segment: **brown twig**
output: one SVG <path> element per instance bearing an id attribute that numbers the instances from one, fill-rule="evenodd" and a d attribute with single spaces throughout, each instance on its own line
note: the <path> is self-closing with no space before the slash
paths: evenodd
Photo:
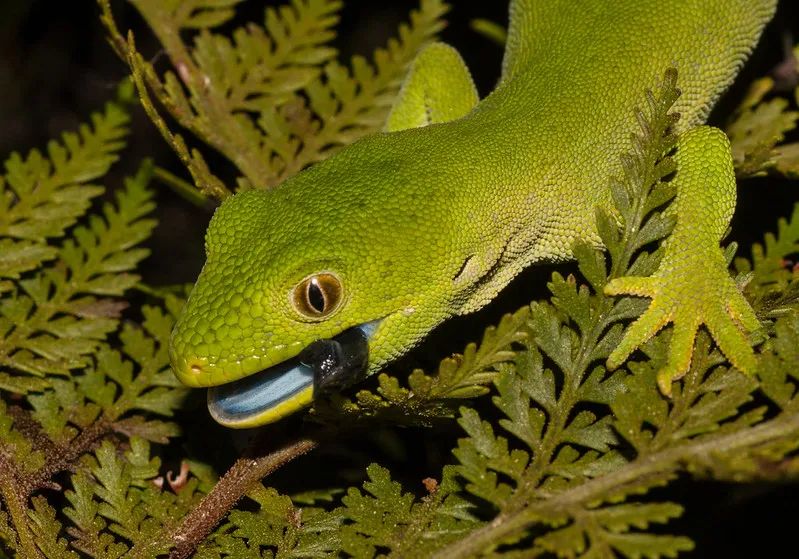
<path id="1" fill-rule="evenodd" d="M 71 468 L 73 463 L 86 453 L 94 450 L 102 439 L 112 431 L 112 423 L 104 419 L 100 418 L 84 430 L 66 445 L 58 445 L 59 451 L 55 456 L 48 455 L 48 460 L 45 466 L 28 479 L 30 493 L 48 484 L 57 473 Z"/>
<path id="2" fill-rule="evenodd" d="M 190 556 L 199 544 L 214 528 L 235 503 L 265 477 L 290 461 L 305 454 L 318 446 L 318 440 L 304 438 L 289 442 L 273 452 L 258 456 L 246 456 L 238 459 L 212 490 L 182 521 L 169 536 L 175 546 L 169 559 L 184 559 Z M 133 549 L 130 555 L 134 557 L 147 556 L 147 548 Z M 162 542 L 153 541 L 152 545 L 157 545 Z"/>
<path id="3" fill-rule="evenodd" d="M 33 419 L 28 411 L 18 406 L 9 406 L 8 413 L 13 419 L 15 428 L 21 432 L 27 439 L 33 443 L 34 448 L 44 453 L 47 459 L 43 467 L 29 474 L 19 474 L 20 491 L 29 496 L 35 491 L 44 487 L 50 487 L 52 478 L 58 473 L 71 467 L 74 462 L 84 454 L 94 449 L 99 441 L 107 434 L 112 431 L 112 423 L 102 417 L 81 431 L 79 435 L 65 444 L 50 439 L 42 429 L 40 424 Z"/>
<path id="4" fill-rule="evenodd" d="M 27 503 L 28 495 L 21 481 L 21 475 L 13 459 L 9 459 L 4 449 L 0 447 L 0 496 L 5 505 L 17 536 L 17 551 L 21 556 L 33 559 L 45 559 L 40 552 L 29 524 L 30 520 L 27 513 Z"/>

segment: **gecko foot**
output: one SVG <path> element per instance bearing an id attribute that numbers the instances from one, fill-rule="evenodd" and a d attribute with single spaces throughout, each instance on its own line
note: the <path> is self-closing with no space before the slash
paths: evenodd
<path id="1" fill-rule="evenodd" d="M 753 373 L 756 367 L 755 355 L 744 332 L 757 329 L 760 325 L 753 311 L 727 272 L 720 251 L 721 268 L 715 267 L 715 273 L 710 273 L 705 264 L 701 264 L 701 269 L 691 273 L 674 270 L 670 273 L 658 273 L 648 278 L 633 277 L 614 279 L 604 288 L 607 295 L 627 294 L 651 297 L 652 303 L 645 313 L 630 326 L 621 342 L 609 357 L 607 363 L 609 368 L 616 368 L 636 349 L 669 323 L 673 323 L 673 331 L 667 363 L 658 373 L 658 385 L 663 394 L 670 395 L 672 382 L 681 378 L 689 370 L 696 333 L 703 323 L 721 350 L 734 366 L 745 373 Z"/>
<path id="2" fill-rule="evenodd" d="M 757 366 L 756 357 L 745 334 L 759 328 L 760 324 L 753 310 L 728 272 L 726 259 L 718 244 L 731 217 L 735 201 L 735 183 L 727 138 L 719 131 L 709 127 L 700 127 L 682 135 L 675 158 L 677 165 L 677 198 L 673 209 L 677 214 L 677 222 L 671 235 L 664 243 L 664 256 L 655 274 L 650 277 L 625 277 L 611 280 L 603 290 L 609 295 L 630 295 L 650 297 L 652 301 L 647 311 L 630 326 L 619 345 L 610 355 L 607 361 L 608 368 L 616 368 L 636 349 L 669 323 L 673 323 L 673 333 L 666 366 L 658 372 L 658 383 L 662 394 L 670 395 L 672 382 L 684 376 L 690 368 L 695 338 L 699 328 L 704 324 L 722 352 L 736 368 L 751 375 Z"/>

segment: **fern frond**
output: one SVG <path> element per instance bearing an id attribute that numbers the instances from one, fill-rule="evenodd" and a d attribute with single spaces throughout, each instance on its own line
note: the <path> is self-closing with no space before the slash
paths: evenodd
<path id="1" fill-rule="evenodd" d="M 135 362 L 139 370 L 134 378 L 130 367 L 110 366 L 106 368 L 103 362 L 107 360 L 117 361 L 119 357 L 108 354 L 98 355 L 98 371 L 104 372 L 119 385 L 119 394 L 114 403 L 103 407 L 110 418 L 115 419 L 134 409 L 147 411 L 164 416 L 171 416 L 186 395 L 186 388 L 177 381 L 170 368 L 168 353 L 168 341 L 175 317 L 166 315 L 160 308 L 143 306 L 144 321 L 141 329 L 128 326 L 122 328 L 120 336 L 124 353 Z"/>
<path id="2" fill-rule="evenodd" d="M 421 0 L 419 11 L 411 11 L 411 25 L 400 25 L 399 39 L 390 40 L 386 48 L 376 50 L 374 57 L 374 67 L 361 57 L 353 57 L 351 71 L 335 62 L 326 65 L 324 72 L 325 80 L 318 79 L 305 89 L 309 107 L 316 117 L 307 122 L 298 121 L 299 127 L 293 126 L 290 121 L 284 120 L 295 135 L 305 129 L 301 148 L 279 172 L 274 184 L 281 182 L 311 163 L 324 159 L 342 147 L 360 138 L 378 131 L 382 128 L 407 69 L 417 52 L 440 32 L 444 25 L 441 19 L 449 7 L 440 0 Z M 277 131 L 277 127 L 265 126 L 264 130 L 268 137 Z M 305 103 L 291 109 L 302 114 Z M 319 131 L 315 134 L 307 134 L 308 125 Z"/>
<path id="3" fill-rule="evenodd" d="M 169 130 L 150 98 L 150 91 L 177 122 L 230 160 L 241 174 L 239 188 L 271 188 L 313 162 L 324 159 L 337 149 L 381 128 L 405 73 L 416 52 L 444 26 L 441 18 L 448 8 L 441 0 L 422 0 L 419 10 L 412 12 L 410 25 L 401 25 L 398 38 L 376 52 L 373 65 L 361 57 L 353 57 L 351 70 L 333 60 L 337 51 L 326 44 L 334 37 L 333 29 L 341 3 L 337 0 L 295 0 L 288 6 L 267 10 L 265 25 L 235 30 L 232 38 L 204 31 L 198 35 L 192 49 L 179 40 L 180 22 L 165 12 L 162 3 L 139 0 L 136 5 L 164 46 L 178 72 L 159 77 L 150 64 L 136 51 L 132 38 L 125 40 L 115 26 L 107 0 L 101 0 L 103 19 L 114 44 L 129 63 L 146 110 L 206 194 L 222 198 L 230 193 L 209 171 L 201 154 L 188 148 L 183 138 Z"/>
<path id="4" fill-rule="evenodd" d="M 21 431 L 15 423 L 15 419 L 11 414 L 5 401 L 0 400 L 0 445 L 2 452 L 3 470 L 11 473 L 15 468 L 24 474 L 32 473 L 44 466 L 45 456 L 41 449 L 35 448 L 29 434 Z"/>
<path id="5" fill-rule="evenodd" d="M 56 517 L 56 511 L 42 495 L 32 498 L 33 508 L 30 512 L 32 531 L 36 539 L 36 544 L 43 556 L 49 559 L 78 559 L 80 555 L 69 549 L 67 540 L 64 536 L 64 530 L 62 524 Z"/>
<path id="6" fill-rule="evenodd" d="M 197 503 L 199 496 L 197 479 L 192 477 L 186 483 L 172 491 L 162 488 L 164 479 L 159 476 L 160 462 L 159 458 L 151 458 L 149 444 L 133 436 L 130 440 L 130 449 L 121 456 L 109 441 L 104 441 L 91 460 L 88 470 L 72 476 L 72 490 L 66 491 L 65 495 L 70 504 L 63 512 L 73 525 L 69 532 L 75 537 L 74 546 L 87 553 L 102 557 L 117 557 L 136 545 L 135 556 L 154 557 L 169 551 L 171 542 L 161 537 L 163 526 L 173 524 Z"/>
<path id="7" fill-rule="evenodd" d="M 761 382 L 761 389 L 768 398 L 785 411 L 799 412 L 799 369 L 796 365 L 799 361 L 799 313 L 794 312 L 779 319 L 775 325 L 775 336 L 769 341 L 761 358 L 758 376 Z"/>
<path id="8" fill-rule="evenodd" d="M 154 208 L 147 185 L 151 174 L 151 165 L 144 165 L 136 176 L 126 181 L 126 189 L 117 195 L 116 205 L 105 204 L 101 215 L 90 217 L 88 226 L 79 226 L 57 252 L 58 260 L 53 264 L 18 282 L 18 287 L 0 297 L 0 364 L 12 375 L 27 374 L 37 376 L 52 374 L 64 375 L 87 364 L 84 356 L 93 351 L 109 332 L 116 328 L 120 312 L 127 304 L 110 296 L 120 296 L 138 281 L 138 276 L 130 272 L 149 252 L 135 246 L 148 237 L 155 221 L 143 217 Z M 14 384 L 7 379 L 7 385 L 21 392 L 26 388 L 24 384 Z"/>
<path id="9" fill-rule="evenodd" d="M 470 28 L 477 33 L 488 39 L 500 47 L 504 47 L 507 40 L 507 28 L 491 20 L 481 18 L 477 18 L 470 21 Z"/>
<path id="10" fill-rule="evenodd" d="M 83 125 L 75 132 L 64 133 L 60 142 L 52 141 L 48 144 L 46 156 L 34 149 L 25 158 L 14 152 L 5 163 L 6 174 L 0 179 L 0 293 L 13 287 L 13 283 L 2 279 L 18 279 L 22 273 L 38 268 L 45 261 L 57 257 L 56 249 L 46 241 L 61 236 L 88 208 L 92 199 L 103 192 L 103 188 L 91 182 L 105 174 L 123 146 L 129 119 L 128 113 L 120 103 L 112 102 L 107 104 L 104 110 L 91 116 L 91 125 Z"/>
<path id="11" fill-rule="evenodd" d="M 258 510 L 254 512 L 238 510 L 232 511 L 224 524 L 211 535 L 198 551 L 198 557 L 238 558 L 250 556 L 253 550 L 270 550 L 275 556 L 320 557 L 334 553 L 341 548 L 339 532 L 341 520 L 340 514 L 313 507 L 297 508 L 291 499 L 270 488 L 262 489 L 249 495 L 257 504 Z"/>
<path id="12" fill-rule="evenodd" d="M 174 319 L 158 308 L 146 306 L 142 308 L 145 319 L 141 328 L 126 323 L 119 334 L 122 352 L 104 345 L 97 350 L 91 365 L 67 379 L 51 379 L 51 389 L 40 394 L 30 394 L 27 398 L 33 409 L 32 415 L 53 441 L 66 445 L 81 430 L 99 422 L 115 432 L 164 444 L 179 433 L 175 424 L 132 413 L 136 411 L 169 417 L 185 398 L 188 390 L 177 381 L 169 368 L 167 342 Z"/>
<path id="13" fill-rule="evenodd" d="M 557 528 L 536 540 L 536 546 L 542 551 L 562 554 L 568 551 L 582 557 L 612 557 L 620 554 L 625 557 L 676 557 L 680 552 L 693 549 L 693 544 L 688 538 L 632 532 L 633 528 L 645 530 L 652 524 L 661 524 L 681 515 L 683 507 L 670 503 L 656 504 L 626 504 L 587 510 L 580 514 L 577 522 L 562 528 Z"/>
<path id="14" fill-rule="evenodd" d="M 764 77 L 752 83 L 747 94 L 725 130 L 730 139 L 737 177 L 742 178 L 765 175 L 770 172 L 775 172 L 790 178 L 799 178 L 799 143 L 782 144 L 787 134 L 795 129 L 799 120 L 799 113 L 795 105 L 790 109 L 791 101 L 783 97 L 766 98 L 774 92 L 775 80 L 770 77 Z M 799 46 L 795 46 L 792 60 L 796 63 Z M 799 102 L 799 86 L 794 91 L 794 98 Z M 793 72 L 799 72 L 798 66 Z"/>
<path id="15" fill-rule="evenodd" d="M 795 180 L 799 180 L 799 142 L 779 145 L 774 148 L 773 154 L 775 162 L 774 168 L 777 172 L 790 179 Z"/>
<path id="16" fill-rule="evenodd" d="M 527 333 L 523 326 L 529 317 L 529 308 L 525 307 L 516 312 L 503 316 L 498 325 L 487 328 L 479 345 L 472 343 L 465 348 L 463 354 L 456 354 L 441 361 L 436 374 L 428 375 L 419 369 L 414 370 L 407 379 L 407 387 L 396 377 L 382 372 L 378 377 L 378 389 L 374 392 L 364 389 L 358 391 L 353 400 L 339 395 L 334 396 L 330 402 L 317 402 L 315 412 L 321 419 L 337 416 L 340 422 L 342 413 L 357 421 L 364 420 L 371 422 L 379 419 L 393 423 L 416 424 L 428 424 L 437 419 L 455 416 L 458 408 L 464 401 L 487 393 L 492 382 L 498 375 L 501 364 L 515 358 L 514 349 L 525 342 Z"/>
<path id="17" fill-rule="evenodd" d="M 731 140 L 737 175 L 741 178 L 763 175 L 776 164 L 775 146 L 784 140 L 786 134 L 795 128 L 799 116 L 799 112 L 788 110 L 789 104 L 786 99 L 774 98 L 747 109 L 740 114 L 736 120 L 729 125 L 726 130 Z"/>
<path id="18" fill-rule="evenodd" d="M 451 493 L 459 486 L 450 478 L 455 474 L 451 469 L 446 469 L 441 484 L 433 480 L 426 480 L 428 494 L 419 501 L 411 493 L 403 492 L 400 484 L 392 480 L 389 471 L 373 463 L 366 469 L 369 480 L 363 484 L 363 491 L 352 488 L 342 500 L 343 506 L 340 511 L 345 523 L 341 531 L 342 550 L 354 557 L 375 557 L 379 552 L 402 556 L 429 556 L 435 551 L 478 525 L 477 519 L 470 515 L 464 501 Z"/>
<path id="19" fill-rule="evenodd" d="M 252 25 L 234 30 L 232 39 L 223 35 L 201 34 L 195 39 L 194 52 L 197 67 L 208 79 L 210 87 L 216 89 L 212 94 L 224 100 L 225 110 L 231 113 L 247 112 L 262 113 L 274 106 L 286 103 L 291 95 L 305 88 L 320 74 L 322 65 L 335 57 L 338 51 L 327 44 L 334 38 L 341 2 L 328 0 L 296 1 L 280 8 L 267 8 L 264 27 Z M 166 90 L 176 107 L 189 111 L 191 106 L 174 74 L 169 73 L 165 76 Z M 194 129 L 203 125 L 195 121 Z"/>
<path id="20" fill-rule="evenodd" d="M 9 516 L 2 506 L 0 506 L 0 549 L 6 549 L 12 552 L 16 552 L 17 548 L 17 537 L 9 521 Z M 0 557 L 7 559 L 7 556 L 0 550 Z"/>
<path id="21" fill-rule="evenodd" d="M 164 1 L 142 0 L 130 0 L 140 11 L 169 22 L 170 26 L 177 30 L 188 29 L 207 29 L 221 25 L 235 16 L 235 6 L 243 0 L 168 0 Z"/>
<path id="22" fill-rule="evenodd" d="M 35 520 L 29 516 L 27 505 L 28 494 L 33 487 L 32 477 L 46 465 L 46 457 L 44 452 L 32 443 L 37 440 L 36 431 L 19 419 L 19 415 L 8 408 L 6 402 L 0 399 L 0 497 L 8 512 L 0 510 L 0 520 L 5 526 L 0 525 L 3 535 L 7 539 L 9 548 L 25 556 L 36 557 L 40 556 L 33 534 Z M 55 529 L 56 539 L 59 530 Z"/>
<path id="23" fill-rule="evenodd" d="M 766 233 L 763 244 L 755 243 L 751 248 L 751 261 L 741 257 L 735 259 L 735 268 L 746 281 L 745 291 L 752 302 L 754 308 L 760 313 L 771 318 L 783 315 L 790 310 L 799 308 L 799 267 L 795 263 L 799 255 L 799 204 L 795 204 L 791 215 L 788 219 L 780 218 L 777 224 L 777 234 Z"/>

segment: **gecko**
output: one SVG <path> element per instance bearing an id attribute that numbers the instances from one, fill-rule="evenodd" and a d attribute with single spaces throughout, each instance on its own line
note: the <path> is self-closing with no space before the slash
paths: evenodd
<path id="1" fill-rule="evenodd" d="M 664 256 L 654 276 L 617 278 L 604 289 L 610 295 L 626 294 L 652 298 L 647 311 L 629 326 L 607 363 L 613 369 L 665 325 L 673 329 L 666 365 L 657 374 L 663 393 L 689 369 L 696 332 L 704 325 L 728 360 L 739 370 L 752 374 L 757 361 L 746 335 L 759 327 L 758 319 L 728 271 L 720 242 L 734 212 L 736 193 L 729 143 L 723 132 L 705 124 L 709 111 L 737 74 L 776 9 L 776 0 L 512 0 L 500 81 L 494 91 L 480 101 L 466 65 L 456 50 L 440 42 L 425 47 L 413 62 L 382 132 L 363 138 L 268 191 L 253 190 L 237 193 L 218 206 L 206 232 L 206 262 L 174 327 L 170 341 L 170 360 L 176 376 L 189 387 L 208 387 L 208 407 L 216 422 L 241 429 L 270 423 L 311 405 L 316 395 L 360 381 L 410 350 L 441 322 L 485 307 L 521 270 L 537 263 L 569 260 L 576 240 L 601 245 L 595 221 L 596 207 L 611 209 L 610 177 L 622 175 L 620 154 L 631 151 L 636 109 L 645 90 L 656 85 L 667 67 L 678 69 L 681 94 L 673 109 L 681 115 L 677 125 L 675 228 L 664 244 Z"/>

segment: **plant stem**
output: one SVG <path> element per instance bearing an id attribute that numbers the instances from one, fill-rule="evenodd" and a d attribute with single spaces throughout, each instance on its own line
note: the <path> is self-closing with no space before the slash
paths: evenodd
<path id="1" fill-rule="evenodd" d="M 277 450 L 258 457 L 246 456 L 238 459 L 228 471 L 194 509 L 185 516 L 180 524 L 165 536 L 174 547 L 169 559 L 184 559 L 190 556 L 199 544 L 214 528 L 235 503 L 265 477 L 290 461 L 312 450 L 318 445 L 318 441 L 308 438 L 303 438 L 288 443 Z M 150 546 L 131 549 L 130 557 L 151 557 L 154 546 L 161 546 L 163 538 L 154 538 Z"/>
<path id="2" fill-rule="evenodd" d="M 154 177 L 181 197 L 194 205 L 206 209 L 210 203 L 209 199 L 202 194 L 194 185 L 161 167 L 154 167 Z"/>
<path id="3" fill-rule="evenodd" d="M 134 0 L 133 4 L 148 24 L 167 53 L 178 75 L 189 90 L 192 100 L 200 106 L 207 119 L 173 113 L 174 117 L 183 125 L 191 129 L 236 165 L 239 171 L 256 187 L 263 186 L 264 180 L 272 174 L 263 156 L 236 120 L 227 101 L 202 72 L 184 43 L 170 9 L 158 2 Z M 159 83 L 153 85 L 165 107 L 170 108 L 169 100 Z"/>
<path id="4" fill-rule="evenodd" d="M 460 540 L 444 548 L 434 555 L 434 559 L 451 559 L 476 556 L 488 547 L 523 531 L 543 518 L 568 514 L 571 509 L 600 501 L 612 491 L 641 482 L 646 479 L 677 472 L 683 463 L 723 453 L 728 454 L 736 451 L 799 435 L 799 414 L 787 413 L 758 426 L 709 440 L 700 438 L 648 455 L 643 455 L 612 473 L 599 477 L 550 497 L 540 496 L 542 500 L 533 503 L 524 509 L 500 514 L 489 523 Z"/>
<path id="5" fill-rule="evenodd" d="M 57 473 L 70 469 L 76 460 L 86 453 L 94 449 L 99 443 L 112 429 L 112 424 L 102 417 L 93 423 L 67 444 L 56 444 L 43 434 L 39 438 L 45 438 L 52 448 L 46 452 L 48 459 L 44 467 L 25 479 L 23 483 L 29 495 L 48 484 Z M 42 447 L 42 442 L 38 441 L 39 446 Z"/>
<path id="6" fill-rule="evenodd" d="M 18 551 L 19 556 L 31 559 L 44 558 L 34 541 L 33 536 L 30 530 L 26 504 L 27 498 L 23 483 L 19 481 L 18 469 L 0 448 L 0 495 L 7 508 L 18 538 Z"/>

